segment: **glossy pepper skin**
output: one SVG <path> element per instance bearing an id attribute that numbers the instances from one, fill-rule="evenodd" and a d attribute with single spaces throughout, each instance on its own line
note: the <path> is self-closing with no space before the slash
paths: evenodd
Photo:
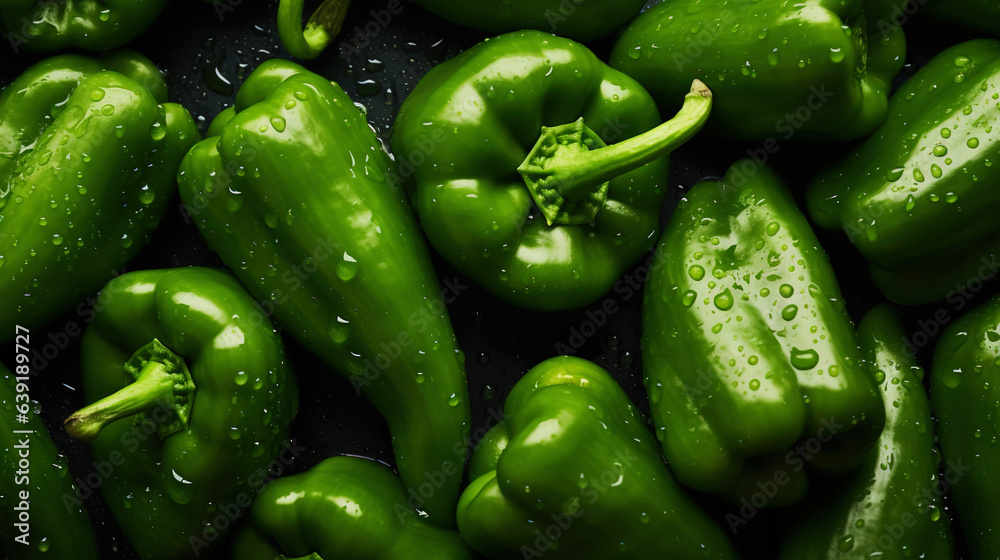
<path id="1" fill-rule="evenodd" d="M 885 427 L 875 447 L 856 470 L 841 480 L 831 481 L 820 498 L 810 498 L 800 516 L 803 521 L 790 535 L 782 550 L 781 560 L 867 560 L 873 558 L 885 560 L 904 560 L 912 558 L 953 559 L 948 516 L 942 510 L 938 477 L 939 454 L 935 446 L 933 425 L 927 394 L 922 383 L 924 372 L 905 345 L 906 335 L 895 311 L 884 303 L 868 313 L 859 325 L 858 336 L 866 362 L 879 385 L 886 414 Z"/>
<path id="2" fill-rule="evenodd" d="M 659 227 L 659 211 L 666 187 L 669 145 L 650 146 L 640 135 L 662 123 L 656 105 L 642 87 L 626 76 L 609 68 L 583 45 L 533 30 L 493 38 L 430 70 L 403 104 L 394 126 L 392 142 L 400 174 L 407 178 L 413 202 L 430 242 L 441 255 L 496 296 L 512 304 L 535 310 L 577 309 L 601 297 L 652 246 Z M 694 134 L 705 120 L 713 98 L 706 88 L 694 93 L 689 79 L 685 114 L 649 133 L 677 144 Z M 579 156 L 553 171 L 552 166 L 560 156 Z M 634 170 L 640 151 L 650 158 L 648 163 Z M 592 159 L 618 149 L 608 161 Z M 641 149 L 630 148 L 630 140 L 644 143 Z M 602 145 L 620 140 L 620 144 L 602 149 Z M 661 131 L 681 134 L 659 136 Z"/>
<path id="3" fill-rule="evenodd" d="M 22 46 L 28 50 L 47 52 L 73 47 L 94 51 L 106 50 L 122 46 L 146 30 L 166 5 L 168 0 L 72 0 L 53 2 L 41 0 L 0 0 L 0 17 L 5 37 L 16 50 Z"/>
<path id="4" fill-rule="evenodd" d="M 18 391 L 16 375 L 0 363 L 0 454 L 4 458 L 0 462 L 0 530 L 0 551 L 11 560 L 99 560 L 97 541 L 86 510 L 77 498 L 76 489 L 65 458 L 52 440 L 42 420 L 34 412 L 35 404 L 17 398 L 19 394 L 31 395 L 30 379 L 19 380 L 28 384 L 27 391 Z M 27 363 L 15 366 L 15 373 L 27 378 Z M 25 510 L 29 517 L 23 528 L 15 525 L 23 522 L 18 516 Z M 28 419 L 25 423 L 17 422 L 17 416 L 23 410 Z M 27 454 L 28 468 L 23 470 L 18 462 Z M 27 508 L 22 506 L 22 501 L 28 502 Z M 27 435 L 16 431 L 31 431 Z M 27 491 L 27 500 L 21 495 Z"/>
<path id="5" fill-rule="evenodd" d="M 458 2 L 454 0 L 413 0 L 414 3 L 453 23 L 493 34 L 531 29 L 586 42 L 599 39 L 622 27 L 635 17 L 646 3 L 642 0 L 590 0 L 586 2 L 568 3 L 561 0 L 478 0 L 474 2 Z"/>
<path id="6" fill-rule="evenodd" d="M 235 110 L 221 115 L 211 128 L 220 134 L 195 145 L 180 167 L 181 197 L 208 243 L 286 329 L 335 371 L 346 376 L 387 419 L 402 480 L 415 493 L 432 478 L 445 480 L 430 496 L 419 496 L 416 505 L 440 526 L 452 526 L 467 448 L 470 417 L 464 365 L 444 304 L 458 294 L 441 292 L 418 227 L 395 183 L 391 163 L 362 115 L 342 88 L 290 62 L 275 60 L 264 63 L 246 80 L 236 99 Z"/>
<path id="7" fill-rule="evenodd" d="M 1000 206 L 1000 195 L 993 186 L 1000 180 L 1000 169 L 995 164 L 1000 151 L 1000 130 L 995 95 L 1000 94 L 1000 41 L 981 39 L 953 46 L 937 56 L 897 90 L 890 104 L 890 118 L 852 154 L 815 180 L 806 193 L 810 215 L 821 228 L 844 230 L 862 255 L 871 262 L 874 281 L 888 298 L 902 304 L 928 303 L 964 290 L 971 277 L 988 278 L 995 270 L 993 263 L 1000 248 L 1000 226 L 994 218 Z"/>
<path id="8" fill-rule="evenodd" d="M 359 457 L 341 456 L 325 460 L 305 473 L 281 478 L 269 483 L 256 499 L 249 512 L 250 524 L 234 541 L 233 558 L 248 560 L 273 560 L 279 557 L 304 557 L 313 553 L 322 558 L 339 558 L 355 560 L 407 560 L 415 558 L 431 560 L 473 560 L 472 552 L 455 531 L 438 528 L 421 518 L 408 504 L 409 495 L 398 477 L 382 464 Z"/>
<path id="9" fill-rule="evenodd" d="M 655 257 L 661 265 L 654 269 L 645 288 L 643 314 L 643 368 L 653 420 L 667 460 L 678 480 L 696 489 L 737 499 L 748 498 L 769 482 L 779 488 L 767 505 L 791 504 L 802 498 L 807 486 L 806 464 L 823 473 L 843 473 L 862 463 L 883 427 L 884 411 L 874 379 L 866 369 L 829 260 L 781 180 L 769 168 L 744 159 L 734 164 L 722 180 L 699 183 L 686 194 L 664 232 Z"/>
<path id="10" fill-rule="evenodd" d="M 0 217 L 0 293 L 5 294 L 0 305 L 0 341 L 11 341 L 17 324 L 34 329 L 68 310 L 116 275 L 146 243 L 164 215 L 177 184 L 173 176 L 185 152 L 200 137 L 191 115 L 180 105 L 165 103 L 166 86 L 160 73 L 150 61 L 138 54 L 124 51 L 99 59 L 68 55 L 49 58 L 29 68 L 0 94 Z"/>
<path id="11" fill-rule="evenodd" d="M 66 430 L 75 437 L 91 442 L 94 457 L 124 458 L 101 484 L 102 495 L 127 538 L 143 559 L 181 559 L 201 555 L 225 538 L 224 526 L 215 526 L 221 507 L 238 512 L 260 487 L 269 465 L 282 452 L 298 403 L 296 381 L 285 356 L 282 341 L 261 309 L 230 274 L 216 269 L 177 268 L 134 272 L 117 277 L 103 289 L 100 302 L 108 302 L 97 311 L 82 341 L 81 373 L 86 406 L 66 420 Z"/>
<path id="12" fill-rule="evenodd" d="M 490 559 L 552 558 L 693 559 L 698 558 L 729 559 L 736 558 L 723 532 L 694 505 L 671 476 L 643 420 L 616 382 L 601 367 L 577 357 L 556 357 L 535 366 L 514 386 L 504 405 L 509 442 L 501 450 L 491 470 L 471 482 L 458 504 L 458 525 L 464 540 Z M 476 450 L 495 458 L 492 445 Z"/>
<path id="13" fill-rule="evenodd" d="M 958 523 L 963 529 L 973 560 L 985 560 L 1000 557 L 1000 518 L 996 514 L 996 505 L 1000 499 L 1000 487 L 995 476 L 1000 465 L 1000 451 L 996 442 L 1000 435 L 1000 381 L 1000 297 L 995 297 L 962 317 L 946 329 L 935 351 L 930 383 L 931 398 L 938 425 L 937 431 L 942 451 L 944 478 L 950 485 L 949 494 Z"/>
<path id="14" fill-rule="evenodd" d="M 905 41 L 900 26 L 875 26 L 880 14 L 862 14 L 862 0 L 694 0 L 663 2 L 644 12 L 630 24 L 613 48 L 610 65 L 638 80 L 656 99 L 663 111 L 675 110 L 691 76 L 703 80 L 716 94 L 717 102 L 708 126 L 716 134 L 742 139 L 782 141 L 791 138 L 829 141 L 854 139 L 868 134 L 885 119 L 890 84 L 905 62 Z"/>

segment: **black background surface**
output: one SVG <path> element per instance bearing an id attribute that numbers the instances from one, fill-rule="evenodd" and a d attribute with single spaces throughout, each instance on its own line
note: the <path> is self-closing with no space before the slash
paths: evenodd
<path id="1" fill-rule="evenodd" d="M 529 312 L 500 303 L 434 254 L 434 263 L 440 280 L 467 287 L 448 308 L 461 349 L 465 351 L 474 431 L 492 424 L 510 388 L 528 369 L 568 346 L 579 356 L 593 361 L 610 371 L 648 420 L 648 404 L 643 386 L 640 349 L 641 291 L 608 294 L 616 309 L 591 337 L 575 337 L 599 316 L 605 299 L 579 311 L 551 313 Z M 195 117 L 203 133 L 214 115 L 230 104 L 240 83 L 259 63 L 272 57 L 291 58 L 280 46 L 275 28 L 276 0 L 225 0 L 215 5 L 192 1 L 174 2 L 143 36 L 128 45 L 152 59 L 166 74 L 171 101 L 182 103 Z M 488 36 L 452 25 L 407 2 L 384 26 L 372 14 L 388 6 L 387 0 L 355 0 L 340 36 L 325 54 L 304 66 L 338 83 L 367 110 L 368 119 L 387 146 L 391 125 L 401 103 L 427 70 Z M 301 410 L 293 426 L 293 437 L 308 450 L 285 473 L 303 472 L 325 458 L 340 454 L 361 455 L 393 465 L 387 427 L 372 406 L 291 338 L 285 337 L 288 353 L 299 375 Z M 79 388 L 79 338 L 61 335 L 71 322 L 84 328 L 89 314 L 74 311 L 31 334 L 32 346 L 44 363 L 31 382 L 31 393 L 56 442 L 68 457 L 75 477 L 83 479 L 95 469 L 88 445 L 71 440 L 61 429 L 62 420 L 82 405 Z M 703 134 L 674 153 L 662 220 L 666 222 L 685 190 L 706 177 L 721 177 L 730 164 L 762 144 L 719 140 Z M 220 260 L 209 250 L 193 224 L 185 222 L 177 197 L 151 243 L 125 270 L 195 265 L 223 267 Z M 831 257 L 850 313 L 856 322 L 882 298 L 868 276 L 868 267 L 840 232 L 817 232 Z M 800 201 L 808 179 L 855 144 L 827 145 L 785 142 L 769 160 L 786 179 Z M 744 558 L 776 558 L 782 532 L 795 512 L 777 510 L 756 515 L 732 537 Z M 945 48 L 973 36 L 958 30 L 944 30 L 915 18 L 905 26 L 910 54 L 897 84 L 912 75 L 916 68 Z M 84 500 L 100 535 L 103 558 L 136 558 L 135 553 L 119 531 L 98 490 Z M 904 309 L 908 333 L 917 333 L 928 320 L 943 311 L 951 322 L 961 314 L 954 304 L 942 303 Z M 23 52 L 13 54 L 6 45 L 0 45 L 0 86 L 4 86 L 41 56 Z M 731 507 L 705 495 L 696 497 L 722 525 Z M 997 282 L 988 283 L 962 311 L 996 293 Z M 614 40 L 613 36 L 590 46 L 605 60 Z M 917 357 L 928 368 L 934 342 L 921 347 Z M 14 347 L 0 345 L 0 358 L 10 363 Z M 964 548 L 958 527 L 954 525 L 959 559 Z M 357 52 L 342 47 L 356 42 Z"/>

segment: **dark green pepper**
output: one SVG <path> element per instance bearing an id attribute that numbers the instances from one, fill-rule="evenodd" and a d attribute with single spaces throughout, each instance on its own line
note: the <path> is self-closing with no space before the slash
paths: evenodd
<path id="1" fill-rule="evenodd" d="M 413 200 L 430 243 L 453 265 L 508 303 L 532 309 L 547 310 L 580 308 L 602 296 L 655 242 L 668 171 L 668 152 L 695 134 L 707 119 L 712 103 L 711 93 L 699 82 L 687 86 L 684 109 L 673 120 L 662 124 L 654 102 L 638 83 L 607 66 L 583 45 L 533 30 L 493 38 L 430 70 L 403 104 L 394 126 L 392 142 L 401 176 L 409 177 Z"/>
<path id="2" fill-rule="evenodd" d="M 588 42 L 601 38 L 622 27 L 635 17 L 645 4 L 645 0 L 478 0 L 470 2 L 460 2 L 453 0 L 413 0 L 414 3 L 453 23 L 493 34 L 529 29 L 537 30 L 580 41 Z"/>
<path id="3" fill-rule="evenodd" d="M 987 303 L 973 310 L 948 327 L 942 336 L 935 351 L 930 383 L 933 408 L 938 421 L 938 432 L 944 464 L 944 480 L 949 486 L 949 495 L 958 523 L 962 528 L 973 560 L 991 560 L 1000 557 L 1000 517 L 996 514 L 1000 496 L 997 473 L 1000 468 L 1000 414 L 1000 297 L 995 297 Z"/>
<path id="4" fill-rule="evenodd" d="M 348 95 L 337 85 L 290 62 L 275 60 L 262 64 L 243 84 L 233 110 L 221 114 L 211 128 L 220 134 L 195 145 L 180 167 L 181 197 L 206 241 L 287 331 L 365 394 L 388 421 L 400 476 L 414 494 L 412 502 L 441 526 L 452 526 L 467 451 L 470 416 L 464 365 L 444 304 L 458 294 L 441 291 L 418 227 L 395 183 L 390 160 Z"/>
<path id="5" fill-rule="evenodd" d="M 746 159 L 733 165 L 723 180 L 701 182 L 686 193 L 657 247 L 657 263 L 645 288 L 643 315 L 643 367 L 652 415 L 668 463 L 680 481 L 696 489 L 769 505 L 789 504 L 801 499 L 807 488 L 806 464 L 824 473 L 844 473 L 860 465 L 883 428 L 884 410 L 875 382 L 865 366 L 829 260 L 781 180 L 768 168 Z"/>
<path id="6" fill-rule="evenodd" d="M 996 165 L 1000 148 L 1000 129 L 996 96 L 1000 95 L 1000 41 L 981 39 L 956 45 L 936 56 L 897 91 L 890 104 L 890 118 L 854 152 L 810 185 L 808 196 L 809 213 L 819 226 L 829 229 L 843 228 L 856 247 L 872 263 L 872 274 L 879 288 L 893 301 L 907 305 L 939 300 L 965 290 L 970 281 L 981 281 L 997 273 L 996 257 L 1000 244 L 1000 225 L 994 217 L 1000 208 L 1000 191 L 992 187 L 1000 180 L 1000 165 Z"/>
<path id="7" fill-rule="evenodd" d="M 458 523 L 461 534 L 471 546 L 491 559 L 551 558 L 696 559 L 731 559 L 736 557 L 722 531 L 691 502 L 669 473 L 645 423 L 616 382 L 603 369 L 588 361 L 573 357 L 556 357 L 537 365 L 516 383 L 504 404 L 504 424 L 510 440 L 496 454 L 492 445 L 478 448 L 475 454 L 484 453 L 493 461 L 492 470 L 476 478 L 464 492 L 458 506 Z"/>
<path id="8" fill-rule="evenodd" d="M 107 458 L 116 468 L 101 485 L 103 496 L 127 538 L 143 559 L 178 559 L 195 557 L 217 543 L 263 483 L 271 464 L 282 450 L 299 401 L 295 379 L 285 357 L 282 341 L 261 309 L 229 273 L 200 267 L 133 272 L 115 278 L 101 291 L 101 306 L 83 338 L 81 365 L 86 406 L 66 420 L 66 430 L 75 437 L 92 442 L 93 456 Z"/>
<path id="9" fill-rule="evenodd" d="M 342 456 L 325 460 L 305 473 L 276 480 L 268 484 L 250 508 L 250 525 L 239 534 L 234 542 L 233 557 L 242 560 L 273 560 L 277 558 L 315 556 L 331 559 L 338 558 L 357 560 L 472 560 L 472 553 L 456 532 L 437 528 L 420 517 L 408 504 L 407 492 L 400 480 L 384 465 L 358 457 Z"/>
<path id="10" fill-rule="evenodd" d="M 161 74 L 149 60 L 135 53 L 122 52 L 99 60 L 68 54 L 49 58 L 29 68 L 0 94 L 0 227 L 0 293 L 5 294 L 0 305 L 0 341 L 11 341 L 17 324 L 34 329 L 69 309 L 113 277 L 146 243 L 164 215 L 176 185 L 174 175 L 186 150 L 200 137 L 191 115 L 180 105 L 165 103 L 166 87 Z"/>
<path id="11" fill-rule="evenodd" d="M 96 51 L 121 47 L 146 30 L 167 4 L 166 0 L 0 0 L 0 28 L 16 52 L 22 46 L 33 51 L 52 51 L 73 47 Z"/>
<path id="12" fill-rule="evenodd" d="M 948 516 L 943 513 L 938 477 L 940 458 L 934 444 L 934 431 L 927 395 L 922 383 L 924 371 L 901 343 L 906 339 L 899 318 L 890 306 L 882 305 L 869 312 L 860 324 L 858 335 L 865 358 L 879 385 L 886 414 L 885 427 L 875 447 L 858 468 L 844 479 L 828 484 L 820 499 L 812 499 L 800 516 L 804 521 L 789 537 L 782 550 L 781 560 L 841 560 L 858 559 L 903 560 L 914 558 L 945 560 L 953 558 Z"/>
<path id="13" fill-rule="evenodd" d="M 847 140 L 867 135 L 885 119 L 890 84 L 905 62 L 905 41 L 899 25 L 878 26 L 882 13 L 863 14 L 861 0 L 693 0 L 661 2 L 635 19 L 615 45 L 610 60 L 612 66 L 638 80 L 654 95 L 663 111 L 675 110 L 692 77 L 702 79 L 718 97 L 709 126 L 714 133 L 735 138 L 769 140 L 764 149 L 771 153 L 779 139 Z"/>
<path id="14" fill-rule="evenodd" d="M 16 367 L 17 377 L 0 363 L 0 449 L 2 456 L 0 463 L 0 536 L 0 550 L 11 560 L 98 560 L 97 541 L 87 513 L 77 495 L 66 460 L 54 443 L 41 419 L 34 411 L 35 405 L 29 399 L 30 381 L 26 359 Z"/>

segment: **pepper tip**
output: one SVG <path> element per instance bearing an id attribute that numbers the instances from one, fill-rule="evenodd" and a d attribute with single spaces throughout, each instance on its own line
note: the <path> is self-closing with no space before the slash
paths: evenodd
<path id="1" fill-rule="evenodd" d="M 712 93 L 705 83 L 698 79 L 694 79 L 691 88 L 690 93 L 696 95 L 703 97 L 712 97 Z"/>

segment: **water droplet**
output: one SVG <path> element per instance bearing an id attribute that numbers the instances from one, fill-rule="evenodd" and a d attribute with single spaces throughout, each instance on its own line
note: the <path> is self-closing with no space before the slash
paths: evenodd
<path id="1" fill-rule="evenodd" d="M 915 198 L 911 195 L 909 195 L 906 201 L 905 208 L 906 211 L 911 211 L 915 206 Z"/>
<path id="2" fill-rule="evenodd" d="M 344 281 L 348 281 L 355 277 L 358 271 L 358 265 L 356 260 L 345 251 L 342 259 L 337 266 L 337 276 Z"/>
<path id="3" fill-rule="evenodd" d="M 845 53 L 843 52 L 841 48 L 831 47 L 830 50 L 830 58 L 832 62 L 837 63 L 843 61 L 845 57 Z"/>
<path id="4" fill-rule="evenodd" d="M 839 543 L 838 547 L 841 552 L 848 552 L 853 548 L 854 544 L 854 537 L 849 535 L 842 538 Z"/>
<path id="5" fill-rule="evenodd" d="M 280 116 L 274 116 L 270 118 L 270 120 L 272 126 L 276 131 L 280 133 L 284 131 L 286 126 L 286 122 L 284 118 Z"/>
<path id="6" fill-rule="evenodd" d="M 784 320 L 789 321 L 793 320 L 797 316 L 798 307 L 793 304 L 787 306 L 782 310 L 781 315 Z"/>
<path id="7" fill-rule="evenodd" d="M 782 297 L 789 298 L 794 294 L 794 290 L 792 286 L 788 284 L 782 284 L 779 288 L 779 293 Z"/>
<path id="8" fill-rule="evenodd" d="M 932 154 L 938 157 L 943 157 L 948 154 L 948 150 L 946 146 L 939 144 L 932 149 Z"/>
<path id="9" fill-rule="evenodd" d="M 166 128 L 159 123 L 154 123 L 150 130 L 150 135 L 151 139 L 155 141 L 159 141 L 163 139 L 166 135 Z"/>
<path id="10" fill-rule="evenodd" d="M 726 290 L 716 295 L 714 299 L 714 303 L 717 308 L 723 311 L 726 311 L 732 308 L 734 301 L 731 293 L 728 287 Z"/>
<path id="11" fill-rule="evenodd" d="M 146 186 L 140 191 L 139 195 L 139 199 L 142 204 L 146 205 L 150 204 L 154 201 L 155 197 L 155 192 L 151 190 Z"/>
<path id="12" fill-rule="evenodd" d="M 95 88 L 97 89 L 92 90 L 90 96 L 91 100 L 96 102 L 103 100 L 106 94 L 104 90 L 100 88 Z"/>
<path id="13" fill-rule="evenodd" d="M 278 226 L 278 220 L 276 215 L 272 214 L 267 214 L 264 218 L 265 223 L 269 228 L 274 229 Z"/>
<path id="14" fill-rule="evenodd" d="M 886 172 L 885 176 L 887 181 L 892 182 L 898 181 L 902 176 L 905 170 L 903 167 L 896 167 Z"/>
<path id="15" fill-rule="evenodd" d="M 749 387 L 752 391 L 756 391 L 759 390 L 760 386 L 760 381 L 757 379 L 752 379 L 749 383 Z"/>
<path id="16" fill-rule="evenodd" d="M 634 48 L 629 50 L 628 52 L 628 56 L 634 60 L 636 60 L 640 58 L 641 54 L 641 46 L 637 46 Z"/>
<path id="17" fill-rule="evenodd" d="M 128 249 L 133 243 L 133 239 L 126 234 L 124 234 L 120 240 L 120 247 Z"/>
<path id="18" fill-rule="evenodd" d="M 698 281 L 704 278 L 705 272 L 704 268 L 699 265 L 692 265 L 689 269 L 689 275 L 693 280 Z"/>
<path id="19" fill-rule="evenodd" d="M 974 137 L 971 137 L 967 142 L 967 146 L 972 149 L 975 149 L 979 147 L 980 142 L 978 138 Z"/>
<path id="20" fill-rule="evenodd" d="M 328 329 L 328 335 L 334 342 L 340 344 L 347 340 L 351 331 L 351 326 L 349 321 L 339 316 L 337 316 L 335 320 L 330 322 Z"/>
<path id="21" fill-rule="evenodd" d="M 461 401 L 460 397 L 455 393 L 452 393 L 449 398 L 448 401 L 448 405 L 452 407 L 458 406 L 458 405 Z"/>
<path id="22" fill-rule="evenodd" d="M 793 347 L 790 357 L 791 365 L 797 369 L 802 370 L 808 370 L 813 368 L 817 365 L 819 357 L 817 352 L 813 349 L 803 350 Z"/>
<path id="23" fill-rule="evenodd" d="M 681 303 L 686 307 L 690 307 L 694 302 L 697 296 L 697 293 L 691 290 L 686 290 L 682 296 Z"/>

